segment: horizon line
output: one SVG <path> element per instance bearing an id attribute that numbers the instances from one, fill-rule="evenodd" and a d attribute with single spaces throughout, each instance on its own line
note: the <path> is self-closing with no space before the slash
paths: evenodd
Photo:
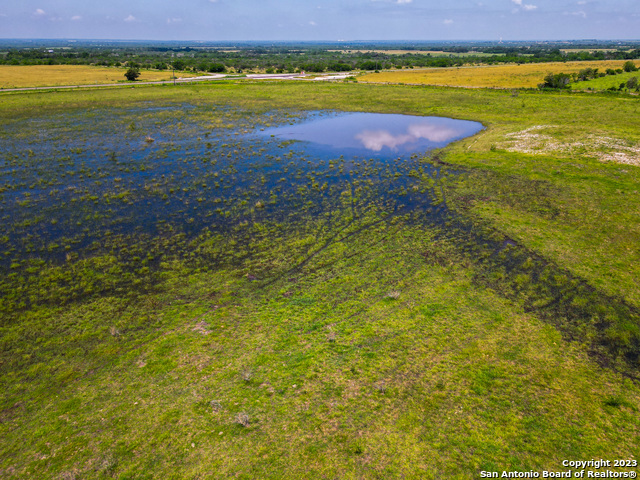
<path id="1" fill-rule="evenodd" d="M 194 39 L 144 39 L 110 38 L 83 38 L 61 37 L 48 38 L 26 37 L 7 37 L 5 38 L 0 38 L 0 42 L 7 41 L 96 41 L 123 42 L 182 42 L 205 43 L 231 43 L 236 42 L 259 43 L 289 43 L 293 42 L 306 43 L 336 43 L 363 42 L 382 43 L 386 42 L 447 43 L 453 43 L 460 42 L 464 43 L 485 42 L 548 42 L 552 43 L 569 42 L 577 43 L 580 42 L 623 42 L 640 43 L 640 38 L 633 39 L 629 38 L 609 38 L 603 39 L 596 38 L 564 39 L 560 38 L 552 39 L 507 39 L 503 38 L 497 39 L 455 39 L 451 40 L 439 39 L 343 39 L 334 40 L 326 39 L 321 40 L 283 39 L 264 39 L 260 40 L 250 39 L 214 40 Z"/>

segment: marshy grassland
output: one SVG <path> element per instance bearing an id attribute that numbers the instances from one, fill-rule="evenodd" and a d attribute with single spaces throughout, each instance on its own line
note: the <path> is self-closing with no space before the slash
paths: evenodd
<path id="1" fill-rule="evenodd" d="M 608 68 L 618 69 L 623 67 L 624 60 L 605 60 L 601 61 L 569 62 L 557 62 L 484 66 L 473 66 L 442 68 L 434 68 L 394 71 L 385 71 L 377 73 L 370 73 L 357 78 L 359 82 L 382 83 L 396 83 L 478 88 L 536 88 L 548 73 L 576 73 L 585 68 L 598 68 L 603 72 Z"/>
<path id="2" fill-rule="evenodd" d="M 104 478 L 382 478 L 477 479 L 480 471 L 564 471 L 562 460 L 639 459 L 640 249 L 640 118 L 638 97 L 583 94 L 342 83 L 224 81 L 213 85 L 152 86 L 124 89 L 4 94 L 0 106 L 0 247 L 0 353 L 0 473 L 3 478 L 99 479 Z M 263 128 L 299 122 L 318 112 L 356 111 L 450 117 L 481 122 L 487 129 L 443 149 L 383 163 L 373 159 L 315 158 L 296 143 L 249 135 Z"/>
<path id="3" fill-rule="evenodd" d="M 0 88 L 16 88 L 73 85 L 107 84 L 127 81 L 124 76 L 126 69 L 120 68 L 77 65 L 40 65 L 18 66 L 1 65 L 0 70 Z M 141 69 L 138 81 L 156 81 L 171 80 L 172 76 L 171 70 L 163 71 Z M 182 72 L 175 76 L 187 77 L 195 76 L 195 74 Z"/>

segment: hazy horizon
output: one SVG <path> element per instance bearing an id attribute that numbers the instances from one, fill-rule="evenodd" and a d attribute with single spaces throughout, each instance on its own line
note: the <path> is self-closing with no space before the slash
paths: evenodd
<path id="1" fill-rule="evenodd" d="M 95 42 L 116 43 L 181 43 L 228 45 L 239 44 L 307 44 L 377 44 L 412 44 L 419 45 L 440 44 L 444 45 L 473 44 L 521 43 L 528 44 L 533 43 L 556 44 L 563 43 L 580 45 L 593 43 L 606 44 L 618 43 L 633 44 L 640 43 L 640 38 L 604 38 L 600 39 L 590 38 L 551 38 L 531 40 L 523 39 L 501 39 L 497 40 L 479 39 L 450 39 L 446 40 L 438 39 L 369 39 L 365 38 L 345 40 L 321 39 L 313 40 L 297 39 L 277 40 L 273 39 L 251 40 L 244 39 L 224 40 L 188 39 L 179 40 L 171 39 L 145 38 L 136 39 L 130 38 L 83 38 L 61 37 L 57 38 L 19 37 L 0 37 L 0 44 L 4 42 L 67 42 L 80 43 L 84 42 L 91 43 Z"/>

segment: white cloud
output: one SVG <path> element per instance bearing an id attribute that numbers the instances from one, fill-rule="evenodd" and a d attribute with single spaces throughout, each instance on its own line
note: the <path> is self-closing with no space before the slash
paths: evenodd
<path id="1" fill-rule="evenodd" d="M 317 25 L 315 21 L 309 21 L 308 23 L 310 24 L 308 25 L 315 26 Z"/>
<path id="2" fill-rule="evenodd" d="M 408 129 L 409 134 L 415 138 L 424 138 L 434 142 L 443 142 L 448 141 L 461 133 L 454 129 L 447 127 L 430 125 L 424 124 L 425 125 L 417 124 L 415 125 L 411 125 Z"/>
<path id="3" fill-rule="evenodd" d="M 414 138 L 409 135 L 393 135 L 387 131 L 371 131 L 365 130 L 354 137 L 361 141 L 364 147 L 370 150 L 379 151 L 386 147 L 393 149 L 412 140 Z"/>
<path id="4" fill-rule="evenodd" d="M 523 10 L 528 11 L 532 11 L 538 8 L 536 7 L 538 6 L 531 4 L 525 4 L 524 5 L 523 0 L 511 0 L 512 2 L 522 8 Z M 514 10 L 513 13 L 517 13 L 517 10 Z"/>
<path id="5" fill-rule="evenodd" d="M 419 124 L 409 126 L 406 134 L 399 134 L 395 135 L 385 130 L 376 130 L 378 131 L 365 130 L 354 137 L 361 142 L 365 148 L 375 151 L 380 151 L 385 147 L 394 149 L 404 144 L 414 142 L 420 139 L 426 139 L 435 143 L 440 143 L 448 141 L 458 136 L 460 132 L 447 127 Z"/>
<path id="6" fill-rule="evenodd" d="M 82 16 L 78 15 L 76 15 L 70 18 L 72 19 L 70 20 L 74 21 L 78 21 L 82 20 Z"/>
<path id="7" fill-rule="evenodd" d="M 130 14 L 130 15 L 123 20 L 126 22 L 133 22 L 137 20 L 134 16 Z"/>
<path id="8" fill-rule="evenodd" d="M 576 11 L 574 12 L 564 12 L 565 15 L 580 16 L 583 18 L 587 18 L 587 16 L 586 12 L 582 11 Z"/>
<path id="9" fill-rule="evenodd" d="M 577 5 L 585 5 L 587 4 L 586 0 L 581 0 L 577 2 Z"/>
<path id="10" fill-rule="evenodd" d="M 451 19 L 445 19 L 443 22 L 443 24 L 448 25 L 450 25 L 454 23 L 455 22 Z"/>
<path id="11" fill-rule="evenodd" d="M 407 4 L 412 3 L 413 0 L 397 0 L 396 4 Z"/>
<path id="12" fill-rule="evenodd" d="M 43 9 L 39 8 L 35 10 L 34 15 L 38 16 L 42 16 L 46 14 L 46 13 Z"/>
<path id="13" fill-rule="evenodd" d="M 167 20 L 167 24 L 181 23 L 184 20 L 181 18 L 168 18 Z"/>

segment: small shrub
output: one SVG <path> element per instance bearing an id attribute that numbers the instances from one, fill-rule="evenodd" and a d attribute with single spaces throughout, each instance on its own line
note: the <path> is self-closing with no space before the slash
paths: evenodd
<path id="1" fill-rule="evenodd" d="M 626 400 L 620 395 L 614 395 L 616 396 L 611 395 L 606 398 L 602 403 L 606 406 L 616 408 L 624 407 L 629 408 L 635 411 L 637 410 L 632 403 Z"/>
<path id="2" fill-rule="evenodd" d="M 623 404 L 622 403 L 621 399 L 618 397 L 611 396 L 607 398 L 606 398 L 603 403 L 607 406 L 614 407 L 619 407 Z"/>
<path id="3" fill-rule="evenodd" d="M 374 385 L 374 389 L 376 389 L 379 393 L 384 394 L 386 393 L 387 389 L 386 385 L 384 382 L 380 382 L 380 383 Z"/>
<path id="4" fill-rule="evenodd" d="M 110 453 L 102 458 L 96 467 L 97 471 L 110 475 L 115 469 L 117 465 L 117 460 Z"/>
<path id="5" fill-rule="evenodd" d="M 248 414 L 244 412 L 241 412 L 236 415 L 235 422 L 240 425 L 248 428 L 250 425 L 250 419 Z"/>

